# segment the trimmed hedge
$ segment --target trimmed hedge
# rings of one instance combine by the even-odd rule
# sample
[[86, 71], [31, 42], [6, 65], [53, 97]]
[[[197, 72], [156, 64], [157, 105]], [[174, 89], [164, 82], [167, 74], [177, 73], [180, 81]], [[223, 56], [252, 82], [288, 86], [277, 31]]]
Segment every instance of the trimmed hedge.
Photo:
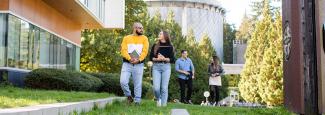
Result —
[[[91, 75], [97, 77], [102, 80], [104, 84], [99, 90], [99, 91], [103, 92], [107, 92], [112, 93], [119, 96], [124, 96], [123, 92], [121, 88], [120, 81], [120, 74], [108, 73], [88, 73]], [[152, 93], [152, 85], [149, 83], [145, 81], [143, 81], [142, 84], [142, 97], [144, 97], [148, 94], [146, 93]], [[129, 84], [132, 95], [134, 95], [133, 84], [132, 80], [130, 80]]]
[[102, 87], [103, 83], [101, 80], [88, 74], [75, 71], [64, 70], [58, 69], [42, 68], [40, 69], [36, 69], [32, 71], [26, 76], [25, 81], [26, 86], [32, 88], [40, 89], [44, 89], [72, 91], [98, 91], [98, 89]]

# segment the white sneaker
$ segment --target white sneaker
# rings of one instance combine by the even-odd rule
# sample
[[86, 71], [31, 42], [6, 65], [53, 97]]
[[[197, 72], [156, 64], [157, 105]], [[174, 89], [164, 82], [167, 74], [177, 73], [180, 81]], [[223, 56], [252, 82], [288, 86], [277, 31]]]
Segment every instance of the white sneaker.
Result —
[[161, 99], [158, 99], [157, 102], [157, 106], [160, 107], [161, 105]]

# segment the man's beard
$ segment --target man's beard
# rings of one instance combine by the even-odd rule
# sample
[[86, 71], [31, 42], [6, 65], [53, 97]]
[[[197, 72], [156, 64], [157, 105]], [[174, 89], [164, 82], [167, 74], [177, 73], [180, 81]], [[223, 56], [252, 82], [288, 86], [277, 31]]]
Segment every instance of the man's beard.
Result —
[[136, 31], [137, 35], [143, 35], [143, 33], [141, 32]]

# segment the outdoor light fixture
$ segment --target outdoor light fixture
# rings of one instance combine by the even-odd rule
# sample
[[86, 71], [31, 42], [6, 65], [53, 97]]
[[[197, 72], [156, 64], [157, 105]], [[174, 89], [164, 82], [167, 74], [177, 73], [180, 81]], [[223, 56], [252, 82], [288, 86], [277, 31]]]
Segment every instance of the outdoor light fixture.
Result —
[[210, 96], [210, 94], [207, 90], [206, 92], [205, 90], [204, 95], [206, 98]]
[[204, 95], [205, 98], [206, 96], [206, 105], [208, 105], [208, 98], [210, 95], [209, 91], [205, 91], [203, 95]]

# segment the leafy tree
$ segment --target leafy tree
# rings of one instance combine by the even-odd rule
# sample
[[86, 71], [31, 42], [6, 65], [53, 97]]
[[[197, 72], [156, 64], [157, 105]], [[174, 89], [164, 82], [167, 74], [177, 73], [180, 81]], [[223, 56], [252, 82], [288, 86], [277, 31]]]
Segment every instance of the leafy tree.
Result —
[[120, 71], [120, 69], [119, 65], [121, 65], [120, 50], [120, 44], [116, 44], [121, 42], [122, 36], [120, 35], [116, 32], [108, 32], [108, 30], [86, 30], [82, 33], [83, 35], [82, 45], [81, 52], [80, 68], [82, 71], [91, 72], [116, 72]]
[[236, 31], [234, 25], [231, 25], [227, 23], [223, 25], [224, 30], [223, 34], [224, 34], [223, 42], [224, 40], [224, 50], [223, 48], [224, 56], [224, 63], [231, 64], [233, 63], [233, 40], [235, 40], [236, 36], [235, 37]]
[[120, 44], [124, 36], [132, 33], [132, 27], [134, 22], [141, 22], [146, 29], [148, 17], [146, 3], [140, 0], [126, 0], [126, 12], [125, 19], [126, 29], [115, 29], [111, 30], [101, 29], [96, 29], [84, 30], [82, 33], [81, 53], [80, 66], [81, 71], [92, 72], [115, 72], [119, 73], [120, 69], [121, 62], [122, 59], [120, 55]]
[[282, 32], [281, 17], [279, 11], [276, 11], [277, 15], [275, 19], [272, 16], [273, 13], [270, 5], [270, 1], [266, 0], [264, 2], [261, 19], [257, 21], [252, 37], [248, 42], [248, 46], [245, 57], [246, 61], [244, 68], [241, 74], [241, 78], [239, 84], [239, 90], [243, 99], [250, 102], [254, 102], [265, 103], [269, 106], [278, 105], [283, 103], [283, 72], [282, 68], [283, 62], [282, 58], [283, 54], [282, 47]]

